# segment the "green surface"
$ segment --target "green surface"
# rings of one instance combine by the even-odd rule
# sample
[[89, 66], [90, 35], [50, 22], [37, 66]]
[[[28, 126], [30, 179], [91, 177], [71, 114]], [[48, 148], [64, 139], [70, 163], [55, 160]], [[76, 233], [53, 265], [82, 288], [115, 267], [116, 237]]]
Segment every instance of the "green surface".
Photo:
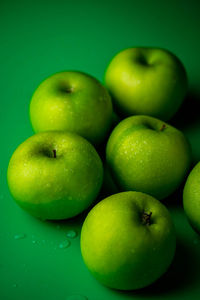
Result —
[[[199, 82], [200, 62], [199, 58], [200, 48], [200, 20], [199, 16], [200, 6], [197, 1], [107, 1], [96, 4], [92, 1], [58, 1], [4, 1], [0, 3], [0, 34], [1, 106], [0, 112], [1, 122], [1, 140], [0, 171], [1, 177], [0, 206], [0, 246], [0, 298], [4, 300], [11, 299], [56, 299], [63, 300], [73, 293], [87, 296], [89, 300], [138, 299], [198, 299], [200, 295], [200, 238], [190, 227], [183, 212], [181, 192], [176, 194], [166, 203], [170, 210], [176, 226], [178, 243], [175, 259], [169, 271], [159, 281], [149, 288], [136, 292], [121, 292], [108, 289], [100, 285], [89, 273], [83, 263], [80, 252], [79, 243], [80, 235], [71, 241], [70, 247], [63, 249], [59, 249], [59, 244], [65, 240], [67, 228], [74, 228], [79, 234], [84, 215], [69, 221], [58, 223], [38, 221], [17, 207], [9, 193], [6, 181], [6, 171], [9, 159], [16, 147], [28, 137], [33, 134], [29, 120], [28, 111], [30, 99], [34, 90], [42, 80], [55, 72], [70, 69], [84, 71], [102, 80], [105, 69], [112, 56], [122, 49], [136, 45], [165, 47], [175, 53], [183, 62], [187, 70], [190, 84], [190, 89], [188, 97], [181, 109], [173, 119], [171, 123], [184, 131], [191, 143], [195, 162], [200, 160], [200, 87]], [[27, 234], [24, 239], [14, 239], [15, 234]]]

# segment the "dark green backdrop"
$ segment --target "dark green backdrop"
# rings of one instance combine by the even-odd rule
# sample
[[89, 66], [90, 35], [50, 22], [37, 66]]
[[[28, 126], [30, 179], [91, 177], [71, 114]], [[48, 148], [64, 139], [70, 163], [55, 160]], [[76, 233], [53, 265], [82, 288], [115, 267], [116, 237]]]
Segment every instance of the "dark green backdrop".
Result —
[[[79, 234], [84, 216], [63, 223], [43, 223], [34, 219], [17, 207], [9, 193], [6, 181], [6, 171], [9, 159], [15, 148], [28, 137], [33, 134], [29, 121], [28, 110], [31, 95], [41, 80], [53, 73], [62, 70], [70, 69], [84, 71], [93, 75], [102, 80], [105, 69], [109, 61], [115, 53], [124, 48], [137, 45], [165, 47], [177, 54], [185, 65], [188, 72], [190, 87], [189, 95], [181, 110], [171, 122], [179, 128], [183, 130], [191, 142], [195, 161], [200, 160], [200, 58], [200, 7], [197, 1], [147, 1], [141, 0], [126, 1], [108, 0], [97, 3], [93, 1], [59, 1], [39, 1], [0, 1], [0, 89], [1, 113], [0, 182], [0, 295], [1, 300], [14, 299], [56, 299], [63, 300], [73, 293], [87, 296], [89, 300], [126, 299], [197, 299], [200, 294], [200, 239], [190, 227], [183, 212], [182, 207], [181, 191], [176, 194], [167, 202], [175, 222], [177, 231], [178, 245], [175, 259], [167, 274], [151, 287], [138, 292], [118, 292], [105, 288], [93, 279], [82, 262], [79, 246], [80, 235], [71, 241], [71, 246], [66, 249], [59, 249], [59, 244], [65, 239], [66, 229], [71, 228], [76, 229]], [[15, 234], [25, 234], [24, 239], [15, 239]]]

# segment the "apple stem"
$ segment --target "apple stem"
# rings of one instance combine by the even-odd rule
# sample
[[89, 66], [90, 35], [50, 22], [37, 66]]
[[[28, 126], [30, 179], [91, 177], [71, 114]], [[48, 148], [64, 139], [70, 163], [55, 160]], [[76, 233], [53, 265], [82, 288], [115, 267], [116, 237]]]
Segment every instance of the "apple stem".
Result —
[[150, 225], [150, 221], [152, 214], [152, 212], [149, 213], [149, 214], [145, 212], [143, 212], [142, 217], [142, 221], [143, 225], [148, 225], [149, 226]]
[[166, 128], [166, 124], [163, 124], [161, 128], [160, 127], [160, 131], [162, 131]]
[[56, 158], [56, 150], [54, 148], [53, 151], [54, 158]]

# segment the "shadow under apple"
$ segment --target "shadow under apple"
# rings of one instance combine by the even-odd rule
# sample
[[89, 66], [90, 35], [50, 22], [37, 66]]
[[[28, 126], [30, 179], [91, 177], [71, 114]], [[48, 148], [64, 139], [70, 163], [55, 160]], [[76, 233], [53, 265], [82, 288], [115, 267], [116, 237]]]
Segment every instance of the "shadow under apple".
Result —
[[179, 237], [177, 240], [177, 246], [175, 255], [174, 259], [167, 272], [160, 278], [156, 282], [149, 286], [140, 290], [134, 291], [116, 291], [121, 293], [124, 297], [132, 299], [136, 297], [145, 298], [154, 298], [157, 296], [174, 294], [176, 291], [181, 290], [183, 291], [190, 288], [193, 285], [200, 281], [199, 270], [199, 264], [197, 259], [195, 259], [195, 255], [190, 247], [186, 246], [186, 244]]
[[169, 122], [171, 124], [181, 130], [186, 128], [189, 127], [194, 126], [194, 124], [199, 123], [200, 125], [200, 96], [198, 92], [193, 91], [189, 91], [189, 92], [180, 108], [177, 112]]
[[188, 94], [188, 95], [183, 104], [179, 110], [176, 114], [169, 122], [171, 124], [184, 132], [184, 133], [188, 138], [190, 142], [192, 148], [193, 160], [193, 164], [196, 164], [199, 160], [200, 162], [200, 138], [199, 140], [200, 133], [199, 135], [200, 129], [200, 94], [196, 92], [192, 91]]

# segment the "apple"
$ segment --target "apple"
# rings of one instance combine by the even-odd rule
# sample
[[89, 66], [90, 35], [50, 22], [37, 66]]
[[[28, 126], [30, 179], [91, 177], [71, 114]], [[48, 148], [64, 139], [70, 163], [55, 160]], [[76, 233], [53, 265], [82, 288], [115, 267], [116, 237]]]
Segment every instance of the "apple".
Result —
[[183, 193], [183, 202], [184, 210], [190, 223], [194, 230], [200, 233], [200, 162], [198, 162], [189, 175], [186, 182]]
[[15, 151], [10, 160], [7, 173], [7, 178], [10, 191], [19, 206], [27, 211], [34, 216], [44, 220], [47, 219], [65, 219], [73, 217], [77, 215], [89, 207], [94, 201], [100, 190], [103, 178], [103, 169], [101, 160], [94, 147], [84, 138], [73, 133], [58, 131], [50, 131], [36, 134], [24, 141]]
[[112, 132], [109, 138], [106, 149], [106, 158], [108, 166], [114, 181], [120, 189], [120, 191], [140, 191], [151, 195], [159, 199], [163, 199], [175, 191], [184, 179], [189, 169], [191, 161], [191, 149], [189, 144], [182, 132], [166, 123], [153, 117], [140, 115], [126, 118], [118, 124]]
[[81, 233], [81, 250], [84, 262], [95, 278], [108, 287], [123, 290], [132, 290], [142, 288], [149, 285], [158, 279], [161, 275], [165, 273], [173, 259], [176, 245], [176, 239], [174, 226], [170, 214], [165, 206], [160, 202], [154, 198], [144, 193], [130, 191], [112, 195], [101, 201], [91, 209], [84, 222]]
[[110, 96], [105, 87], [97, 80], [93, 77], [82, 72], [70, 71], [66, 71], [64, 72], [56, 73], [42, 82], [33, 94], [30, 105], [30, 118], [34, 132], [41, 132], [49, 130], [64, 130], [76, 133], [86, 138], [92, 143], [96, 145], [100, 144], [104, 140], [108, 133], [112, 123], [112, 104]]
[[184, 67], [180, 60], [173, 54], [166, 50], [158, 48], [140, 47], [135, 48], [128, 48], [118, 53], [110, 62], [105, 73], [105, 83], [113, 98], [113, 103], [117, 110], [126, 116], [137, 115], [148, 115], [159, 118], [163, 120], [169, 120], [177, 111], [186, 95], [188, 85], [187, 80], [186, 72]]

